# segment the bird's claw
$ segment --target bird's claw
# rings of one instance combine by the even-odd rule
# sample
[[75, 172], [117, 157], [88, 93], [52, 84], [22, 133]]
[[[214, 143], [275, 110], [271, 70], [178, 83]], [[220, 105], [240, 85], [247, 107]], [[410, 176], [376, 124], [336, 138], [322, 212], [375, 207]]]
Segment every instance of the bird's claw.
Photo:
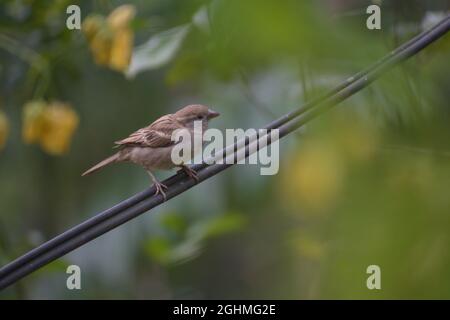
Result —
[[199, 178], [197, 172], [191, 168], [187, 166], [184, 165], [181, 167], [184, 172], [185, 172], [187, 176], [194, 179], [197, 184], [199, 182]]
[[164, 200], [165, 202], [166, 200], [166, 195], [164, 191], [168, 189], [168, 187], [162, 183], [158, 182], [154, 182], [154, 185], [156, 189], [155, 195], [161, 194]]

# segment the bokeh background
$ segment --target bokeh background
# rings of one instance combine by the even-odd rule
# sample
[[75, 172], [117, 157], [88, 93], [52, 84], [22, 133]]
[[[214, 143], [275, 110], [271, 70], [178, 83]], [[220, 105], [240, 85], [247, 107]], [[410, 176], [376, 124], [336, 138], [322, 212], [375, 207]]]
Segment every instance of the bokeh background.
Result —
[[[448, 35], [298, 132], [281, 140], [280, 172], [273, 176], [260, 176], [258, 166], [238, 165], [201, 184], [178, 197], [87, 244], [0, 293], [0, 299], [178, 299], [250, 299], [373, 299], [450, 298], [450, 66], [449, 61], [450, 39]], [[367, 30], [365, 9], [372, 1], [216, 0], [69, 1], [5, 0], [0, 3], [0, 266], [59, 233], [149, 186], [148, 176], [141, 168], [126, 164], [116, 165], [87, 178], [79, 176], [84, 170], [112, 153], [112, 142], [189, 103], [205, 103], [223, 114], [212, 125], [217, 128], [257, 128], [293, 109], [377, 60], [396, 46], [439, 21], [449, 12], [449, 1], [374, 0], [382, 9], [382, 30]], [[82, 290], [67, 291], [65, 269], [74, 263], [82, 269]], [[66, 7], [74, 3], [81, 7], [83, 30], [66, 29]], [[382, 290], [368, 290], [366, 268], [373, 263], [381, 268]], [[172, 174], [161, 172], [160, 179]]]

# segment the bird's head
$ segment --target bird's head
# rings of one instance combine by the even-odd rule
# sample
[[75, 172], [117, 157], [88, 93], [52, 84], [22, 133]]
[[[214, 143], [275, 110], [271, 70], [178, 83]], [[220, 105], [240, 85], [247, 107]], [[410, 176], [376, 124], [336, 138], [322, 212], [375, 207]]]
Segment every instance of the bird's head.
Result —
[[189, 105], [181, 109], [175, 113], [176, 120], [180, 122], [185, 126], [189, 128], [194, 128], [194, 121], [201, 121], [204, 129], [206, 129], [208, 125], [208, 121], [220, 115], [219, 113], [214, 111], [203, 105], [197, 104]]

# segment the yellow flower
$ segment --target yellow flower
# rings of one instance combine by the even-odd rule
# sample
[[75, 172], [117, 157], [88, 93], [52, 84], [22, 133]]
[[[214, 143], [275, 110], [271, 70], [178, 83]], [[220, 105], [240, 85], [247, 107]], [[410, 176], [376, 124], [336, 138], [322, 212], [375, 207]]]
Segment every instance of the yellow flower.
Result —
[[129, 25], [136, 12], [134, 5], [123, 5], [118, 7], [106, 18], [96, 15], [87, 17], [83, 23], [83, 31], [87, 39], [95, 61], [99, 65], [104, 65], [108, 66], [112, 69], [123, 72], [127, 69], [130, 63], [134, 38], [134, 34]]
[[82, 25], [82, 29], [86, 37], [89, 42], [92, 41], [95, 36], [101, 28], [105, 26], [105, 18], [99, 15], [91, 15], [84, 20]]
[[4, 147], [8, 136], [9, 130], [9, 124], [8, 120], [3, 112], [0, 112], [0, 151]]
[[111, 31], [107, 28], [103, 28], [97, 32], [90, 43], [91, 50], [96, 64], [101, 65], [108, 65], [110, 60], [112, 43], [113, 41], [113, 35]]
[[51, 154], [59, 155], [65, 153], [69, 148], [72, 136], [78, 125], [79, 120], [78, 116], [70, 106], [70, 105], [58, 102], [54, 102], [45, 109], [44, 116], [44, 126], [41, 138], [41, 144], [44, 150]]
[[134, 17], [136, 13], [136, 8], [132, 5], [123, 5], [118, 7], [113, 11], [111, 12], [107, 19], [108, 23], [111, 27], [112, 29], [117, 30], [121, 29], [128, 28], [129, 24], [129, 23]]
[[312, 213], [322, 212], [333, 205], [340, 190], [342, 182], [342, 177], [344, 169], [339, 155], [326, 143], [319, 141], [312, 141], [304, 145], [300, 151], [290, 162], [288, 174], [283, 177], [281, 190], [282, 194], [290, 208], [302, 208]]
[[23, 119], [22, 134], [23, 140], [27, 143], [33, 143], [38, 141], [42, 133], [43, 125], [43, 112], [46, 107], [46, 102], [39, 100], [29, 102], [24, 106], [23, 115]]
[[53, 102], [49, 104], [42, 101], [33, 101], [25, 105], [24, 112], [23, 138], [26, 143], [39, 143], [46, 152], [56, 155], [60, 155], [66, 152], [69, 148], [72, 136], [79, 122], [78, 116], [74, 110], [67, 104], [59, 102]]
[[133, 32], [129, 28], [125, 28], [117, 31], [113, 40], [111, 51], [110, 60], [109, 64], [112, 69], [119, 71], [125, 71], [128, 67], [130, 63], [131, 59], [132, 52], [133, 38]]

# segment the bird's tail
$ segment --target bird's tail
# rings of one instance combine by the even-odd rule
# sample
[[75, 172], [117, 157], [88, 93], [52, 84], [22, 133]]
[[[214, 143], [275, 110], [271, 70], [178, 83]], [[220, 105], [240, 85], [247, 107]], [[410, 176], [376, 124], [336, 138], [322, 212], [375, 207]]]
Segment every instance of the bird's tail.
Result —
[[116, 162], [119, 158], [119, 152], [107, 158], [94, 166], [82, 174], [82, 176], [85, 176], [90, 174], [112, 163]]

